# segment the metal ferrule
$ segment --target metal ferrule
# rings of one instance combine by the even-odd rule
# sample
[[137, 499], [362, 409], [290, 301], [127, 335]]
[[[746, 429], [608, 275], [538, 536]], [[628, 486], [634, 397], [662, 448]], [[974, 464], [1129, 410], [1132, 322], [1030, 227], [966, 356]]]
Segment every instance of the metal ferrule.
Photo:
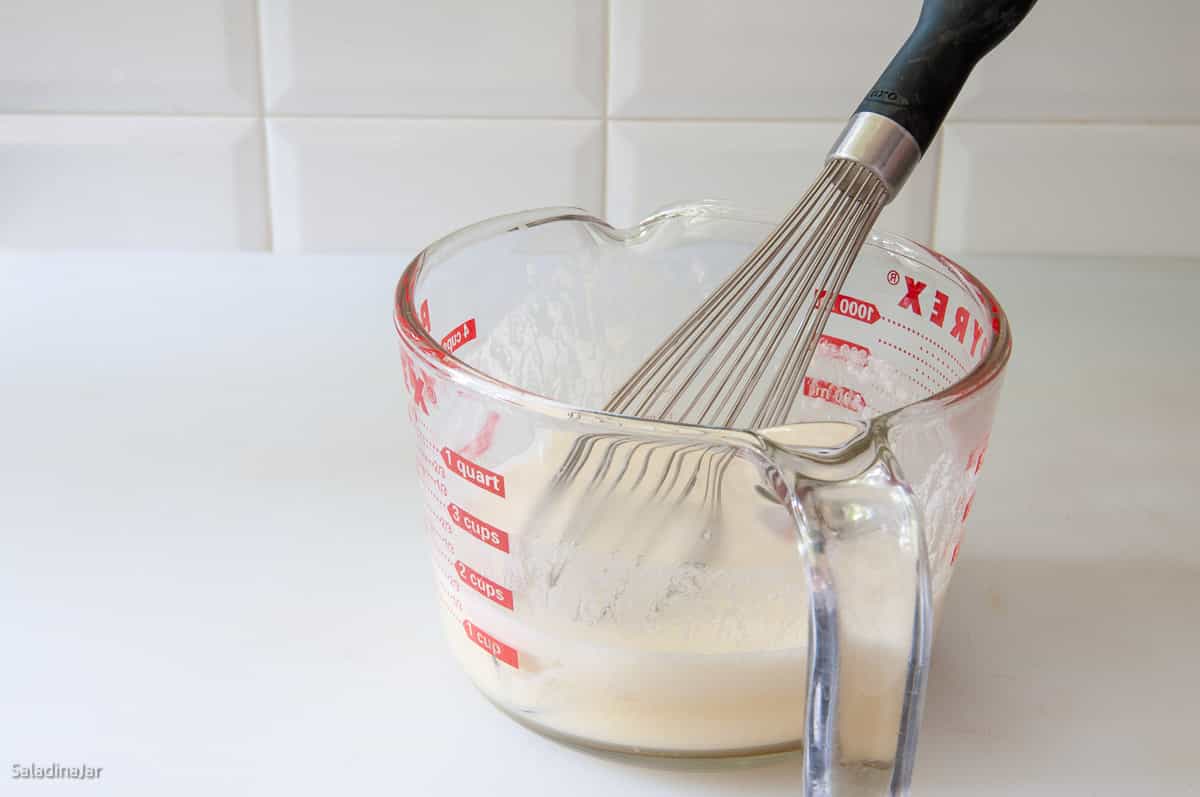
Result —
[[914, 137], [901, 125], [884, 116], [868, 112], [858, 112], [853, 115], [831, 149], [827, 160], [844, 159], [856, 162], [870, 170], [880, 178], [888, 192], [888, 202], [894, 199], [906, 180], [922, 157], [922, 153]]

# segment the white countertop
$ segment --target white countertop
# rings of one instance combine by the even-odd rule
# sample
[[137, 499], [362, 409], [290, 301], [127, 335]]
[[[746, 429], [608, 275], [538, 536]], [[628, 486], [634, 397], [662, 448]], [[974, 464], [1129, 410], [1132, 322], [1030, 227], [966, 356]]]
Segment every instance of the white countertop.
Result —
[[[563, 747], [515, 725], [479, 696], [454, 664], [440, 635], [407, 435], [403, 387], [390, 318], [391, 290], [406, 258], [5, 254], [0, 269], [0, 793], [151, 795], [654, 795], [797, 794], [800, 762], [793, 755], [737, 766], [637, 765]], [[1196, 717], [1200, 716], [1200, 529], [1191, 503], [1197, 495], [1200, 262], [989, 258], [970, 264], [998, 293], [1014, 324], [1015, 352], [981, 485], [935, 654], [915, 790], [917, 795], [1179, 795], [1197, 790]], [[13, 781], [13, 763], [103, 766], [101, 778], [88, 784]]]

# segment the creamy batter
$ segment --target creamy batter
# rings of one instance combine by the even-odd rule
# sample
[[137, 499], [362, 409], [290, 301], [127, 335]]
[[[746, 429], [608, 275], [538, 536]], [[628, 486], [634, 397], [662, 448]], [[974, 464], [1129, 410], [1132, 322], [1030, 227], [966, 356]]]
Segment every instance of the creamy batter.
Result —
[[[463, 629], [463, 612], [444, 606], [443, 615], [454, 652], [478, 687], [502, 707], [547, 730], [616, 748], [699, 753], [746, 751], [793, 746], [803, 737], [808, 601], [803, 568], [789, 514], [754, 489], [763, 482], [749, 462], [734, 460], [724, 466], [719, 513], [714, 517], [702, 497], [711, 480], [680, 484], [648, 501], [646, 485], [658, 483], [679, 447], [622, 445], [611, 458], [607, 478], [596, 479], [599, 463], [582, 471], [547, 504], [481, 499], [489, 521], [515, 533], [511, 556], [477, 545], [476, 568], [499, 576], [516, 598], [512, 611], [469, 590], [457, 589], [471, 623], [520, 653], [518, 668], [490, 653]], [[893, 753], [911, 631], [911, 586], [895, 582], [895, 542], [881, 534], [858, 541], [838, 555], [839, 597], [843, 612], [842, 688], [839, 721], [842, 757], [857, 761], [889, 761]], [[550, 437], [537, 449], [503, 468], [511, 495], [541, 495], [575, 438]], [[794, 446], [836, 447], [860, 432], [860, 426], [847, 423], [798, 424], [774, 436]], [[684, 473], [702, 473], [723, 455], [719, 452], [691, 452]], [[605, 460], [602, 444], [587, 458], [590, 464]], [[627, 475], [606, 495], [621, 467]], [[633, 473], [646, 474], [634, 487]]]

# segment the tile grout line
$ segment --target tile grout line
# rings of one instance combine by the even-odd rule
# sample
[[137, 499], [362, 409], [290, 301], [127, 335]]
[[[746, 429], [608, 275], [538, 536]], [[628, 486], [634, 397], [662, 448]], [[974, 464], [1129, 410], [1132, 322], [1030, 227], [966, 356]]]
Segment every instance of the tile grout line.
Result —
[[604, 0], [604, 57], [602, 111], [601, 191], [601, 207], [593, 211], [607, 221], [609, 212], [608, 180], [609, 166], [609, 125], [612, 59], [612, 0]]
[[[183, 119], [224, 119], [231, 120], [260, 119], [392, 120], [402, 122], [451, 121], [501, 122], [516, 121], [587, 123], [599, 120], [655, 124], [691, 123], [720, 125], [725, 124], [845, 124], [845, 117], [660, 117], [610, 116], [606, 109], [601, 115], [562, 116], [550, 115], [498, 115], [444, 114], [440, 115], [320, 112], [306, 113], [260, 113], [248, 114], [195, 111], [190, 112], [136, 111], [0, 110], [0, 119], [22, 117]], [[1200, 127], [1200, 120], [1045, 119], [983, 120], [952, 120], [946, 123], [964, 126], [1048, 127], [1113, 127], [1161, 129]], [[260, 80], [260, 95], [266, 94]]]
[[201, 119], [240, 120], [263, 118], [272, 119], [327, 120], [337, 121], [350, 120], [373, 120], [407, 122], [455, 122], [460, 121], [483, 122], [542, 122], [591, 123], [601, 119], [601, 115], [593, 114], [575, 116], [537, 115], [480, 115], [460, 114], [424, 115], [414, 114], [317, 112], [311, 113], [236, 113], [193, 111], [189, 112], [139, 111], [16, 111], [0, 110], [0, 120], [24, 117], [38, 118], [57, 117], [71, 119], [139, 118], [150, 120], [178, 119], [183, 120]]
[[929, 204], [930, 216], [928, 231], [928, 245], [936, 248], [936, 239], [938, 210], [941, 199], [941, 182], [944, 165], [946, 126], [943, 127], [938, 136], [937, 145], [937, 157], [934, 166], [933, 189]]
[[[1074, 127], [1145, 128], [1160, 129], [1200, 127], [1200, 119], [1126, 119], [1108, 118], [1090, 119], [1068, 118], [1042, 119], [956, 119], [950, 118], [944, 123], [965, 126], [1042, 127]], [[801, 117], [770, 117], [636, 116], [618, 116], [611, 117], [616, 121], [650, 124], [690, 123], [703, 124], [845, 124], [846, 117], [821, 116]]]
[[254, 14], [258, 80], [258, 93], [259, 107], [257, 116], [261, 138], [261, 153], [263, 160], [261, 177], [263, 181], [266, 216], [266, 251], [275, 253], [274, 226], [274, 201], [271, 176], [269, 135], [268, 134], [266, 105], [264, 40], [262, 18], [261, 0], [254, 0]]

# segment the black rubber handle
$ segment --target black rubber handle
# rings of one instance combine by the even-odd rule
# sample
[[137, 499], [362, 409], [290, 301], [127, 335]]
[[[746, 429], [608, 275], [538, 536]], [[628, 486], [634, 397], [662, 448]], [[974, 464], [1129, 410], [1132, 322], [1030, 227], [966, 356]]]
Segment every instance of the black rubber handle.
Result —
[[912, 134], [923, 153], [935, 136], [975, 64], [1006, 37], [1030, 11], [1036, 0], [924, 0], [919, 19], [914, 30], [858, 108], [858, 112], [870, 112], [883, 115], [899, 123]]

